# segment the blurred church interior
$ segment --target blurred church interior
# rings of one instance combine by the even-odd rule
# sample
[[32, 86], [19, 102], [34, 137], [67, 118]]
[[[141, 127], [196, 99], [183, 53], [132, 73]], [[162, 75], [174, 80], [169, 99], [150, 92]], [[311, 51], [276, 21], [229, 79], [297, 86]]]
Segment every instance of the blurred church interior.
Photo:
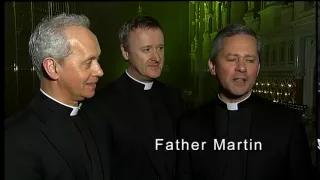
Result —
[[166, 47], [164, 68], [160, 80], [183, 90], [183, 95], [186, 109], [193, 108], [204, 102], [213, 98], [217, 92], [217, 80], [208, 72], [207, 61], [209, 56], [211, 41], [219, 30], [228, 24], [235, 23], [244, 24], [256, 31], [262, 38], [263, 46], [260, 74], [254, 88], [254, 92], [275, 102], [285, 104], [290, 107], [302, 111], [313, 157], [315, 154], [315, 145], [316, 95], [319, 90], [320, 84], [316, 82], [316, 1], [208, 1], [154, 2], [150, 1], [132, 2], [66, 2], [5, 2], [5, 114], [6, 118], [26, 106], [34, 95], [39, 89], [39, 80], [32, 66], [28, 51], [28, 42], [30, 34], [36, 25], [44, 16], [57, 14], [61, 12], [74, 13], [83, 13], [91, 19], [91, 29], [98, 37], [102, 51], [100, 62], [105, 74], [98, 84], [99, 88], [119, 77], [126, 68], [126, 64], [121, 55], [119, 45], [117, 32], [122, 22], [138, 15], [151, 15], [159, 20], [164, 30]]

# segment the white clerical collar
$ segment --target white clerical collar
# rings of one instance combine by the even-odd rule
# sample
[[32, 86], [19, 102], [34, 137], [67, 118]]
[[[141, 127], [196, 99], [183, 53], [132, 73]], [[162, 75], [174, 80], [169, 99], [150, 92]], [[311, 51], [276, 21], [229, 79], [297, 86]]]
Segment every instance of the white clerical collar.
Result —
[[128, 70], [125, 71], [128, 76], [135, 81], [144, 85], [144, 90], [150, 90], [152, 88], [153, 82], [143, 82], [136, 79], [131, 76], [127, 71]]
[[239, 110], [238, 109], [238, 104], [248, 99], [251, 95], [252, 91], [250, 91], [247, 97], [242, 100], [238, 102], [232, 102], [234, 103], [226, 102], [225, 101], [221, 99], [220, 95], [218, 93], [218, 98], [227, 105], [227, 109], [231, 111]]
[[72, 108], [72, 113], [71, 111], [70, 116], [74, 116], [77, 115], [78, 112], [82, 104], [81, 102], [78, 106], [73, 106], [65, 104], [55, 99], [46, 93], [40, 88], [40, 91], [46, 96], [56, 102], [62, 105], [67, 107]]

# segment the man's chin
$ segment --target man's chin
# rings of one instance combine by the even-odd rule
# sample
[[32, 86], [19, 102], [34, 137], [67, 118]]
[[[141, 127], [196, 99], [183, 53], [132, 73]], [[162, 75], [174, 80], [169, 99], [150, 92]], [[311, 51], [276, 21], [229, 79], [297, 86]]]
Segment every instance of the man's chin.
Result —
[[89, 92], [83, 95], [83, 99], [89, 99], [94, 97], [95, 93], [95, 91], [91, 91], [93, 92]]
[[149, 73], [148, 76], [150, 79], [155, 79], [159, 77], [160, 77], [161, 73]]
[[242, 97], [247, 95], [250, 91], [251, 90], [229, 90], [231, 91], [226, 91], [224, 92], [225, 96], [227, 96], [229, 98], [233, 99], [237, 99], [242, 98]]
[[232, 97], [236, 99], [238, 99], [241, 98], [239, 99], [243, 98], [243, 97], [248, 95], [249, 91], [246, 91], [242, 92], [235, 92], [231, 94]]

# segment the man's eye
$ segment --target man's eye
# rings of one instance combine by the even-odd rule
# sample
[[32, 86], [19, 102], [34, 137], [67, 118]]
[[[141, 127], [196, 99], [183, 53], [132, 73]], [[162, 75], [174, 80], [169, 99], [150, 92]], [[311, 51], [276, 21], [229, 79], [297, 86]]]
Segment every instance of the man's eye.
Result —
[[143, 52], [148, 52], [152, 49], [149, 48], [145, 48], [147, 49], [143, 49]]
[[92, 62], [93, 61], [89, 61], [85, 63], [86, 66], [90, 66]]
[[238, 59], [234, 58], [227, 58], [227, 61], [236, 61]]

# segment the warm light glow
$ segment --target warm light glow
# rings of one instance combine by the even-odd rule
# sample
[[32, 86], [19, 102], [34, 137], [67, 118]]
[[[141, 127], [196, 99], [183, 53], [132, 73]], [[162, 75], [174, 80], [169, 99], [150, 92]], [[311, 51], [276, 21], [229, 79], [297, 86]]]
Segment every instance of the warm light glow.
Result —
[[18, 64], [17, 66], [14, 62], [13, 67], [14, 72], [18, 71]]

